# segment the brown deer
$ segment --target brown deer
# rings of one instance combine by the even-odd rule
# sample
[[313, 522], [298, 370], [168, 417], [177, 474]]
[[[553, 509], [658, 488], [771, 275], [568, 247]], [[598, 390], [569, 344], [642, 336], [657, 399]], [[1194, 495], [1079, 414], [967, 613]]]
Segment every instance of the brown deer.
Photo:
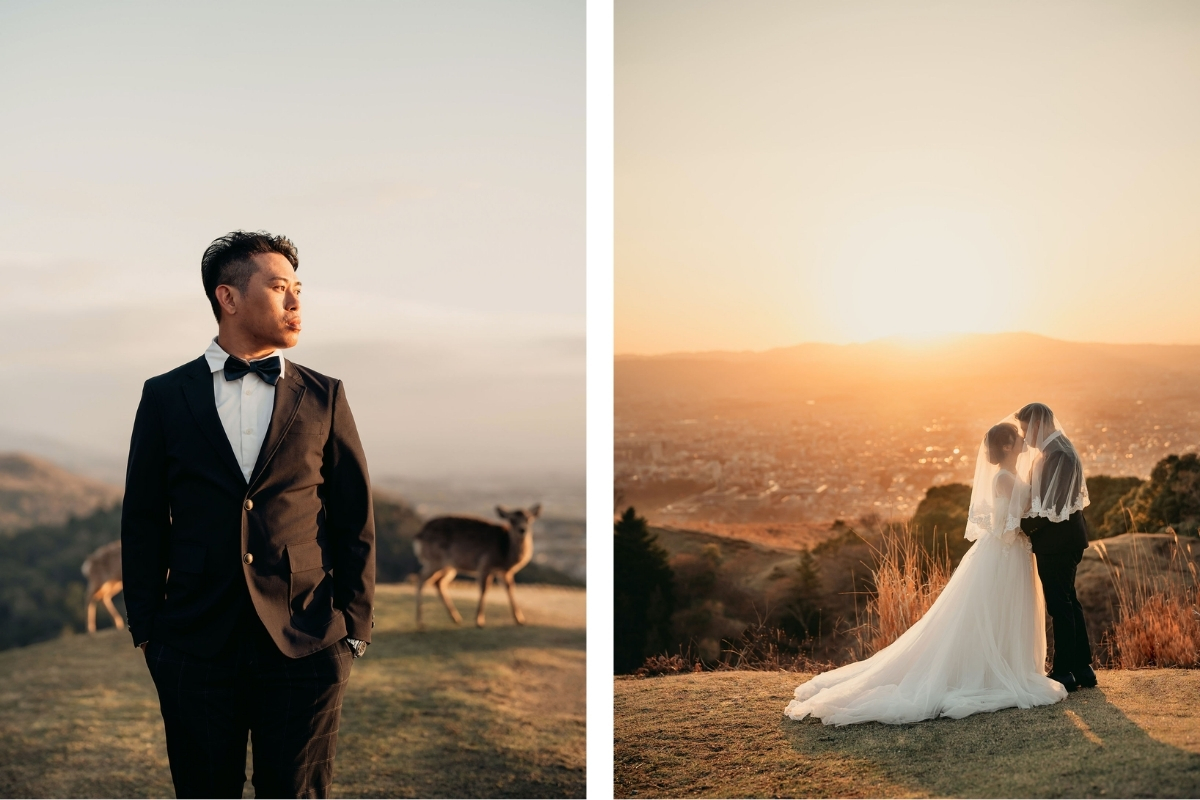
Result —
[[444, 516], [429, 520], [415, 537], [414, 550], [421, 566], [416, 592], [416, 617], [418, 629], [423, 629], [421, 600], [423, 589], [435, 584], [446, 608], [455, 624], [461, 624], [462, 618], [446, 592], [446, 587], [459, 571], [477, 574], [480, 593], [475, 625], [483, 628], [485, 596], [493, 574], [503, 575], [514, 619], [517, 624], [525, 624], [524, 616], [517, 606], [514, 594], [514, 576], [531, 558], [533, 553], [532, 524], [541, 511], [540, 503], [528, 509], [509, 510], [499, 505], [495, 511], [508, 525], [501, 525], [479, 518], [460, 516]]
[[112, 602], [112, 598], [123, 590], [121, 547], [120, 540], [101, 546], [86, 558], [82, 566], [82, 574], [89, 580], [86, 593], [87, 603], [87, 628], [89, 633], [96, 633], [96, 601], [102, 601], [112, 617], [117, 630], [125, 627], [123, 620]]

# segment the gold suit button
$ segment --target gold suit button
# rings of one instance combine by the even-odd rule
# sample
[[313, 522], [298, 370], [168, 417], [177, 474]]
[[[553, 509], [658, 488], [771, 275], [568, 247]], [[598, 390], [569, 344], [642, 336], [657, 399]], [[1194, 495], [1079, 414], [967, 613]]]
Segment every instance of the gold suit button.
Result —
[[250, 553], [246, 553], [243, 557], [244, 563], [248, 565], [252, 564], [253, 560], [253, 555]]
[[254, 504], [251, 499], [246, 499], [244, 506], [247, 511], [252, 510]]

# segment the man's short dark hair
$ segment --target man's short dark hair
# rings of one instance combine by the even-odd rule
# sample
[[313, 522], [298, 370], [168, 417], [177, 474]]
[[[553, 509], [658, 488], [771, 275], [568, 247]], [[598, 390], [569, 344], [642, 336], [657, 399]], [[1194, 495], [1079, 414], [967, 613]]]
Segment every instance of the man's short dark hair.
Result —
[[212, 242], [203, 255], [201, 268], [203, 285], [215, 316], [219, 323], [222, 311], [214, 293], [218, 285], [232, 285], [242, 292], [246, 292], [256, 268], [251, 259], [256, 254], [277, 253], [285, 257], [294, 269], [298, 270], [298, 250], [287, 237], [274, 235], [264, 231], [251, 232], [238, 230], [220, 237]]
[[1016, 414], [1016, 418], [1025, 425], [1037, 414], [1043, 418], [1053, 418], [1053, 412], [1043, 403], [1036, 402], [1028, 404], [1019, 410]]

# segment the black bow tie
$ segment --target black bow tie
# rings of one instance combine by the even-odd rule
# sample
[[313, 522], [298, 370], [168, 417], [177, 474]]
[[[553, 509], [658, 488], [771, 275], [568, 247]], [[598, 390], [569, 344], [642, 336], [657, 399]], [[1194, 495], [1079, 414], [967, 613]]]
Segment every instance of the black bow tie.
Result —
[[271, 385], [275, 385], [281, 375], [281, 362], [279, 356], [274, 356], [249, 362], [233, 356], [229, 356], [224, 367], [224, 376], [227, 381], [236, 380], [252, 372], [256, 374], [265, 382]]

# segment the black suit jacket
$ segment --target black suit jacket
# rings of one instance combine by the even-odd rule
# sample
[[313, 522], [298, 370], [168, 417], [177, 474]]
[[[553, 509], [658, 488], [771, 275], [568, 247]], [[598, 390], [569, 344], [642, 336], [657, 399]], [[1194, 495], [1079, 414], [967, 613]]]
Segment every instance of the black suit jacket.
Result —
[[348, 635], [370, 642], [375, 574], [374, 525], [369, 479], [362, 447], [340, 382], [288, 361], [276, 387], [272, 418], [249, 483], [245, 479], [217, 414], [210, 368], [203, 357], [145, 382], [132, 433], [122, 514], [123, 589], [134, 644], [155, 638], [196, 656], [212, 656], [226, 643], [245, 605], [250, 602], [280, 650], [294, 659], [317, 651]]
[[1029, 517], [1021, 519], [1021, 527], [1030, 539], [1034, 553], [1040, 555], [1053, 555], [1069, 553], [1080, 554], [1089, 546], [1088, 527], [1082, 511], [1076, 511], [1065, 520], [1056, 524], [1045, 517]]

